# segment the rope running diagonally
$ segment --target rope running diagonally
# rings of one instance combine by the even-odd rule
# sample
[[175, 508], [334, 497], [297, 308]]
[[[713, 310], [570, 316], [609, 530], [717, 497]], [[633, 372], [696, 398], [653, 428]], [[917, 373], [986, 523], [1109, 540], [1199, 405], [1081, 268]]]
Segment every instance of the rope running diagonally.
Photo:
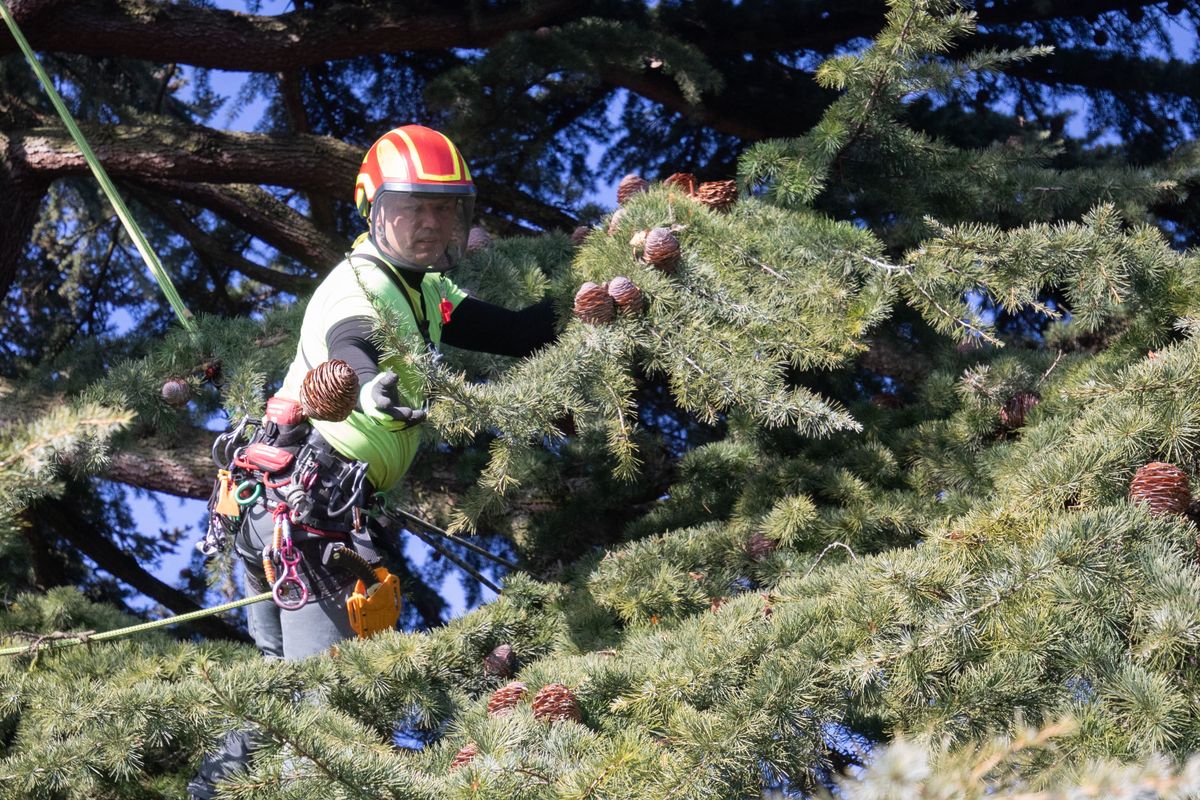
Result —
[[76, 143], [104, 192], [112, 204], [124, 227], [184, 328], [190, 333], [195, 334], [197, 329], [190, 312], [185, 306], [172, 281], [128, 209], [113, 183], [84, 137], [55, 87], [19, 28], [5, 1], [0, 0], [0, 14], [48, 95], [50, 100]]
[[36, 641], [29, 645], [17, 646], [0, 649], [0, 657], [39, 652], [43, 648], [52, 649], [114, 639], [201, 618], [255, 603], [272, 599], [272, 592], [268, 591], [260, 594], [210, 608], [100, 633], [91, 633], [84, 635], [49, 638], [44, 642], [40, 643]]

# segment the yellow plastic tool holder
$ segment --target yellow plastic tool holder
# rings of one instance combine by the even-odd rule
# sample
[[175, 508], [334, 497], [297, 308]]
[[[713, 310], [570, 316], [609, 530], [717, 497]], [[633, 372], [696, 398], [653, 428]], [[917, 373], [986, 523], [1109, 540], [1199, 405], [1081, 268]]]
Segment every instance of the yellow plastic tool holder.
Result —
[[346, 602], [350, 625], [360, 638], [368, 638], [382, 631], [394, 629], [399, 617], [402, 606], [401, 589], [399, 579], [382, 566], [374, 570], [378, 582], [368, 589], [362, 580], [358, 580], [353, 591]]

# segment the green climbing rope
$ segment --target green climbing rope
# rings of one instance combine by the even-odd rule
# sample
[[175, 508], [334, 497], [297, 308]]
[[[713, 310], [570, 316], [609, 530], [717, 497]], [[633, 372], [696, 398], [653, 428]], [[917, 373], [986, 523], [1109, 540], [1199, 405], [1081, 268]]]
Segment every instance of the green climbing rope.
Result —
[[132, 241], [185, 329], [192, 333], [197, 332], [192, 316], [184, 304], [168, 274], [133, 218], [116, 188], [85, 139], [56, 89], [20, 30], [5, 1], [0, 0], [0, 13], [17, 43], [27, 59], [103, 190], [109, 199]]
[[43, 643], [33, 642], [29, 645], [11, 647], [0, 649], [0, 656], [7, 656], [38, 652], [44, 647], [52, 649], [115, 639], [134, 634], [189, 621], [216, 614], [254, 603], [272, 599], [272, 591], [267, 591], [260, 594], [210, 608], [105, 632], [76, 636], [48, 639]]

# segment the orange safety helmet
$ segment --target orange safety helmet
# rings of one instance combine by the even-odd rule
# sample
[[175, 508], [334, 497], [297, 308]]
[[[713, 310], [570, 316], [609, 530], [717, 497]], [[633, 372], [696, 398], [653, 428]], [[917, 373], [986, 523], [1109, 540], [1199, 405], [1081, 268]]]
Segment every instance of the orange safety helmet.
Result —
[[[476, 189], [465, 161], [456, 146], [443, 134], [421, 125], [406, 125], [389, 131], [377, 140], [365, 154], [356, 179], [355, 202], [360, 213], [368, 219], [370, 239], [384, 256], [401, 268], [424, 272], [440, 272], [450, 268], [461, 257], [472, 217]], [[447, 258], [440, 263], [428, 264], [417, 263], [384, 234], [383, 221], [388, 218], [387, 213], [405, 199], [414, 197], [420, 199], [456, 199], [454, 228], [446, 249]]]

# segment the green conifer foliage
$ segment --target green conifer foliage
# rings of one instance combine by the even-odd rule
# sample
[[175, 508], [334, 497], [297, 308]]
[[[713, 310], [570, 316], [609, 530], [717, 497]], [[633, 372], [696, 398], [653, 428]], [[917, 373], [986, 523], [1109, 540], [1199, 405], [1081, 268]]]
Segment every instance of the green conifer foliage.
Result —
[[[1129, 480], [1145, 462], [1166, 459], [1195, 477], [1200, 419], [1200, 264], [1148, 223], [1148, 207], [1188, 177], [1187, 163], [1141, 171], [1082, 168], [1063, 178], [1021, 141], [977, 151], [936, 139], [908, 124], [914, 93], [951, 90], [979, 71], [1045, 55], [1040, 49], [960, 54], [974, 17], [948, 3], [896, 0], [873, 43], [825, 62], [818, 75], [839, 97], [806, 136], [751, 147], [739, 165], [744, 198], [723, 214], [663, 185], [634, 197], [609, 232], [596, 228], [575, 251], [563, 235], [506, 239], [471, 255], [455, 279], [484, 297], [517, 307], [548, 294], [560, 310], [559, 340], [520, 363], [455, 353], [436, 361], [382, 313], [378, 341], [422, 370], [432, 391], [431, 436], [469, 451], [474, 490], [440, 513], [461, 529], [479, 528], [522, 501], [527, 512], [507, 529], [531, 572], [507, 575], [501, 597], [440, 628], [350, 641], [305, 662], [262, 661], [248, 646], [151, 636], [77, 648], [41, 648], [0, 660], [0, 798], [178, 797], [202, 754], [232, 729], [250, 730], [262, 746], [252, 768], [221, 787], [236, 798], [713, 798], [813, 792], [838, 781], [845, 796], [1012, 797], [1197, 790], [1200, 593], [1196, 524], [1186, 515], [1155, 516], [1129, 499]], [[19, 506], [46, 489], [48, 469], [86, 435], [104, 439], [125, 426], [162, 436], [223, 406], [230, 415], [258, 409], [293, 351], [294, 311], [234, 322], [200, 314], [197, 338], [172, 334], [80, 392], [80, 403], [2, 430], [0, 481]], [[121, 625], [110, 608], [61, 589], [14, 598], [0, 618], [0, 644], [30, 644], [61, 631]], [[649, 298], [646, 312], [591, 326], [569, 313], [577, 286], [631, 277]], [[488, 714], [489, 696], [506, 682], [483, 665], [499, 644], [510, 645], [528, 694], [508, 714]], [[642, 403], [653, 386], [666, 386], [662, 417], [689, 419], [687, 452], [675, 460]], [[655, 270], [638, 255], [637, 232], [670, 227], [683, 254], [673, 274]], [[579, 704], [580, 721], [543, 722], [533, 711], [538, 689], [565, 684]], [[524, 62], [533, 33], [471, 67], [481, 82]], [[995, 321], [1033, 309], [1054, 322], [1021, 340]], [[169, 377], [186, 378], [197, 394], [189, 408], [164, 407], [158, 389]], [[685, 48], [662, 52], [679, 87], [700, 70]], [[203, 387], [194, 370], [215, 358], [224, 365], [224, 388]], [[578, 46], [605, 26], [586, 20], [559, 33]], [[6, 560], [19, 538], [16, 527], [0, 530]], [[875, 217], [895, 186], [893, 218]], [[1054, 179], [1054, 199], [1028, 193]], [[602, 62], [579, 57], [580, 73]]]

